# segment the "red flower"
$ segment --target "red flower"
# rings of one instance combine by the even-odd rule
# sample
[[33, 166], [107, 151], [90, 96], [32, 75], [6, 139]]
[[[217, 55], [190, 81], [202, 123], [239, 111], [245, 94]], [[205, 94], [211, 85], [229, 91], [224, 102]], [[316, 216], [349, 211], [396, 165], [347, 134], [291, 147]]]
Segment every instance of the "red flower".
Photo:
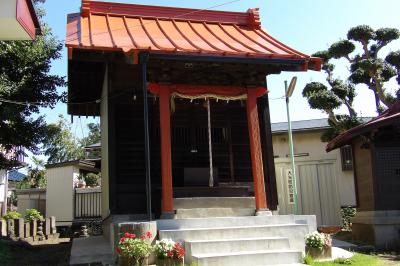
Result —
[[127, 238], [135, 238], [136, 236], [137, 235], [133, 234], [127, 232], [123, 235]]
[[185, 254], [185, 251], [183, 247], [180, 243], [175, 243], [173, 250], [175, 257], [179, 259], [183, 258]]
[[120, 243], [124, 243], [126, 239], [127, 238], [123, 237], [120, 239]]
[[145, 240], [147, 238], [145, 236], [141, 236], [140, 238], [141, 240]]
[[167, 253], [167, 257], [172, 258], [174, 254], [173, 255], [173, 251], [168, 251]]
[[146, 237], [149, 238], [153, 237], [152, 236], [151, 232], [149, 231], [146, 232]]
[[116, 251], [118, 254], [121, 254], [122, 250], [118, 247], [117, 246]]

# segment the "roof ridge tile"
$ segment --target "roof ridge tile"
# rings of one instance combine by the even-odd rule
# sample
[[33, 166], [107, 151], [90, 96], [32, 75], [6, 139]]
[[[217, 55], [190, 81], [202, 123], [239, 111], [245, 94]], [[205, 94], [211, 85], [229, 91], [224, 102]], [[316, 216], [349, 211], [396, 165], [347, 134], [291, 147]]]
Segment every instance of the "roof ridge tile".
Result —
[[[198, 20], [210, 22], [231, 23], [250, 26], [257, 25], [257, 20], [260, 24], [258, 9], [251, 9], [247, 12], [238, 12], [188, 8], [170, 7], [150, 5], [133, 4], [109, 2], [86, 0], [82, 0], [81, 7], [81, 13], [84, 18], [91, 13], [101, 14], [135, 16], [139, 17], [164, 18], [170, 19], [173, 18], [185, 20]], [[250, 22], [254, 24], [249, 24]]]

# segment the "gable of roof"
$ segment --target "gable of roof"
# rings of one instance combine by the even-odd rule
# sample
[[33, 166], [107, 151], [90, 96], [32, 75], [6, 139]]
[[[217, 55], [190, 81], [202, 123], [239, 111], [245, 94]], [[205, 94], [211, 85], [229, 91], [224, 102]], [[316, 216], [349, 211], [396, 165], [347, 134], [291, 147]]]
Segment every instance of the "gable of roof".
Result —
[[328, 152], [347, 144], [356, 137], [379, 128], [390, 125], [394, 123], [400, 123], [400, 101], [398, 101], [394, 104], [384, 112], [378, 116], [360, 125], [350, 129], [336, 137], [332, 141], [327, 144], [326, 151]]

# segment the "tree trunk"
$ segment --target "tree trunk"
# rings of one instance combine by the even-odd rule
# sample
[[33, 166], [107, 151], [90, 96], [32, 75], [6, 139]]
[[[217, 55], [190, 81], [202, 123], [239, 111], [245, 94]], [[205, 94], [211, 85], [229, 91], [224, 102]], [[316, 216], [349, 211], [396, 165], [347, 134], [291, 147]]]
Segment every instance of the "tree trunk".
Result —
[[333, 122], [337, 127], [339, 123], [335, 116], [334, 112], [331, 110], [325, 110], [328, 114], [329, 116], [329, 120]]
[[[373, 75], [372, 74], [372, 78], [375, 84], [375, 92], [379, 99], [386, 107], [390, 107], [391, 105], [391, 104], [388, 100], [384, 92], [382, 83], [376, 75], [377, 74]], [[378, 113], [380, 113], [378, 109], [377, 108]], [[379, 106], [380, 106], [379, 102], [378, 105]]]
[[355, 111], [350, 104], [350, 102], [349, 104], [346, 100], [344, 103], [348, 109], [349, 113], [349, 116], [352, 118], [356, 117], [356, 113]]

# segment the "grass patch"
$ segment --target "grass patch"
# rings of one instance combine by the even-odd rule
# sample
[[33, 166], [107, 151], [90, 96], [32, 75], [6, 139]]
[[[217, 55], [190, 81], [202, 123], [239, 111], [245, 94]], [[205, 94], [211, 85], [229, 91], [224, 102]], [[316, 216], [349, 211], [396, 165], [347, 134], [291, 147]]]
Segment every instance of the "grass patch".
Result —
[[355, 253], [355, 254], [352, 258], [345, 260], [347, 259], [338, 259], [332, 262], [313, 262], [309, 265], [314, 266], [338, 266], [343, 265], [364, 266], [381, 266], [385, 265], [385, 262], [381, 260], [376, 256], [357, 253]]

